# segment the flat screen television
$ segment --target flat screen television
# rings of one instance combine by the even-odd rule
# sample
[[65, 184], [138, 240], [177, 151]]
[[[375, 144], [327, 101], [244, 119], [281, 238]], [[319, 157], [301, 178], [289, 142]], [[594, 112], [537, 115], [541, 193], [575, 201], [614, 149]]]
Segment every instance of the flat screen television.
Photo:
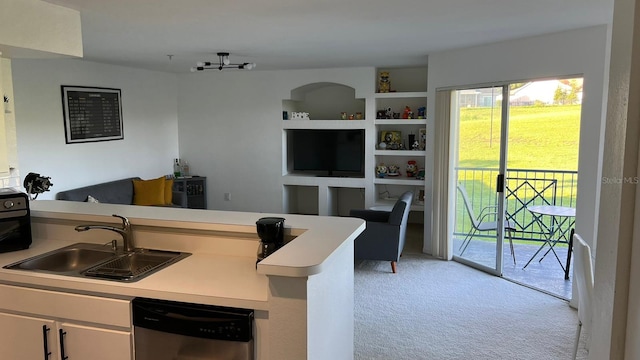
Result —
[[354, 177], [364, 177], [364, 146], [365, 138], [364, 129], [344, 129], [322, 130], [296, 129], [290, 131], [289, 141], [291, 145], [289, 154], [293, 159], [292, 169], [297, 173], [306, 173], [319, 176]]

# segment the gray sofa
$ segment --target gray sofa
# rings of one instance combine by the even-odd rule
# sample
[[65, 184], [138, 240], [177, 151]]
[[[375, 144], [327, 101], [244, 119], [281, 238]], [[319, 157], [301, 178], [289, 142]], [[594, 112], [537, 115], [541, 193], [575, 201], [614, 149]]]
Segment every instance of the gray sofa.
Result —
[[[86, 202], [90, 196], [96, 199], [101, 203], [120, 204], [132, 205], [134, 193], [133, 180], [141, 180], [137, 177], [134, 177], [102, 183], [84, 187], [63, 191], [57, 193], [55, 199], [60, 200]], [[185, 192], [173, 191], [172, 207], [187, 207], [187, 197]]]
[[408, 191], [401, 195], [394, 205], [392, 211], [386, 211], [359, 209], [351, 210], [349, 216], [360, 218], [366, 220], [366, 228], [356, 239], [354, 243], [354, 257], [358, 260], [372, 260], [391, 261], [392, 272], [396, 273], [396, 266], [404, 247], [406, 236], [408, 217], [413, 198], [413, 192]]

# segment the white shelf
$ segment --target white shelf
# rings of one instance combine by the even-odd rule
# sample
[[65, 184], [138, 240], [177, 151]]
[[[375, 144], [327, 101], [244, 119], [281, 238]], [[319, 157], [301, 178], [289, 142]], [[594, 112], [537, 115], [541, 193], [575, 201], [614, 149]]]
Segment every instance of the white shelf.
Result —
[[[376, 207], [379, 209], [389, 211], [392, 209], [397, 199], [377, 199], [376, 203], [375, 201], [374, 207]], [[411, 206], [410, 209], [412, 211], [424, 211], [424, 202], [418, 202], [414, 201]]]
[[375, 93], [374, 97], [379, 99], [386, 98], [396, 98], [427, 97], [428, 95], [429, 94], [425, 91], [423, 92], [401, 92], [379, 93]]
[[375, 122], [376, 125], [426, 125], [427, 121], [426, 119], [376, 119]]
[[423, 157], [426, 155], [426, 151], [422, 150], [375, 150], [373, 155], [380, 156], [394, 156], [415, 157]]
[[366, 126], [366, 120], [282, 120], [283, 129], [364, 129]]
[[425, 185], [425, 179], [419, 180], [413, 178], [409, 178], [401, 176], [396, 177], [374, 178], [374, 184], [400, 185], [423, 186]]
[[283, 176], [283, 185], [317, 186], [345, 187], [360, 188], [365, 187], [366, 183], [366, 178], [340, 177], [329, 177], [308, 175], [288, 174]]

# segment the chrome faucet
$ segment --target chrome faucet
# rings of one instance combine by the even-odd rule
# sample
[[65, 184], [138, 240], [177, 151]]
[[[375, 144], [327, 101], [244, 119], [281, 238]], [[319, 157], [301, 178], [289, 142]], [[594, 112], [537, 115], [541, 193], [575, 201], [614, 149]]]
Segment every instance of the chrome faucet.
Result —
[[111, 215], [120, 218], [122, 221], [122, 228], [117, 227], [113, 226], [103, 225], [79, 225], [75, 227], [75, 231], [81, 232], [93, 229], [97, 229], [108, 230], [115, 232], [121, 235], [123, 240], [123, 247], [126, 252], [133, 252], [135, 249], [133, 239], [133, 235], [130, 222], [127, 218], [116, 214]]

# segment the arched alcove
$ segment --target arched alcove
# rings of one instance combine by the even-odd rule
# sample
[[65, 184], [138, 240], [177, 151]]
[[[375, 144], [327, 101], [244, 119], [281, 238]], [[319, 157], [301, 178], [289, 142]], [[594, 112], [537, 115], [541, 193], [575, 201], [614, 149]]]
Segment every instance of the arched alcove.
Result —
[[357, 99], [355, 96], [355, 88], [341, 84], [329, 82], [319, 82], [301, 86], [292, 90], [290, 99], [283, 99], [283, 111], [291, 112], [308, 112], [311, 120], [339, 120], [342, 112], [349, 115], [354, 114], [361, 113], [364, 119], [365, 109], [365, 99]]

